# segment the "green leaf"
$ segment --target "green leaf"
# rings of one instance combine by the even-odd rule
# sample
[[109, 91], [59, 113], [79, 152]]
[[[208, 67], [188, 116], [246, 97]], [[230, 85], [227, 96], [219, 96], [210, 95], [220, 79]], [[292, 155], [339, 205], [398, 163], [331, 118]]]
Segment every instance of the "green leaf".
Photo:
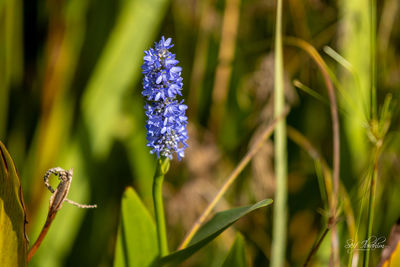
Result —
[[114, 263], [114, 267], [123, 267], [127, 266], [132, 267], [136, 266], [141, 267], [152, 266], [156, 261], [158, 254], [158, 248], [155, 224], [152, 218], [134, 190], [131, 188], [127, 188], [124, 193], [122, 199], [122, 208], [121, 221], [119, 227]]
[[161, 264], [173, 263], [177, 264], [183, 261], [189, 257], [201, 248], [206, 245], [239, 219], [252, 211], [256, 210], [256, 209], [270, 205], [273, 201], [270, 199], [265, 199], [253, 205], [235, 208], [217, 213], [211, 220], [204, 224], [194, 236], [187, 248], [175, 252], [161, 259]]
[[21, 185], [13, 160], [2, 142], [0, 140], [0, 223], [0, 266], [26, 266], [26, 256], [28, 243], [25, 234], [25, 224], [26, 218]]
[[234, 243], [231, 248], [222, 266], [223, 267], [243, 267], [248, 266], [246, 258], [244, 237], [238, 232]]
[[[118, 123], [115, 119], [121, 111], [122, 101], [126, 96], [126, 92], [136, 80], [140, 72], [140, 67], [145, 50], [151, 45], [159, 25], [164, 16], [168, 0], [133, 0], [131, 1], [125, 1], [113, 30], [100, 58], [83, 96], [82, 108], [91, 138], [94, 153], [99, 157], [107, 155], [112, 143], [115, 134], [120, 131]], [[131, 89], [137, 91], [136, 95], [140, 96], [140, 89]]]

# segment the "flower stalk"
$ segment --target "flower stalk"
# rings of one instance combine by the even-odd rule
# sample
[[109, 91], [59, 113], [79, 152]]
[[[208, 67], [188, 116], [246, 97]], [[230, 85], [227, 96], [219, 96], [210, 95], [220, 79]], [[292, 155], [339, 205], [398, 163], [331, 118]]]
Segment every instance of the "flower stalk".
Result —
[[157, 168], [155, 174], [153, 184], [153, 199], [155, 216], [157, 232], [158, 243], [159, 251], [161, 257], [165, 256], [169, 253], [168, 248], [166, 228], [164, 210], [163, 203], [162, 190], [162, 186], [165, 174], [168, 172], [170, 163], [168, 158], [165, 157], [158, 160], [157, 164]]

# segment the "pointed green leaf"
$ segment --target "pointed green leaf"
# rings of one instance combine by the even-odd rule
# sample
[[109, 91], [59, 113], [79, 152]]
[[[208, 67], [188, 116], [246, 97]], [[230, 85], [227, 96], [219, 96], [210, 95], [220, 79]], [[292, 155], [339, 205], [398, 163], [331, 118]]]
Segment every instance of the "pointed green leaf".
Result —
[[134, 190], [131, 188], [127, 188], [124, 193], [122, 198], [121, 217], [121, 221], [119, 226], [117, 242], [114, 263], [114, 267], [144, 267], [153, 265], [158, 255], [158, 248], [155, 224], [152, 218]]
[[248, 266], [246, 258], [244, 237], [238, 232], [236, 236], [235, 241], [230, 250], [222, 266], [223, 267], [243, 267]]
[[21, 185], [13, 160], [2, 142], [0, 140], [0, 266], [26, 266], [27, 240], [25, 234], [25, 208], [22, 195], [22, 190]]
[[273, 201], [270, 199], [265, 199], [253, 205], [235, 208], [217, 213], [211, 220], [204, 224], [194, 236], [187, 248], [175, 252], [161, 259], [162, 264], [172, 263], [176, 264], [182, 262], [211, 241], [239, 219], [252, 211], [256, 210], [256, 209], [270, 205]]

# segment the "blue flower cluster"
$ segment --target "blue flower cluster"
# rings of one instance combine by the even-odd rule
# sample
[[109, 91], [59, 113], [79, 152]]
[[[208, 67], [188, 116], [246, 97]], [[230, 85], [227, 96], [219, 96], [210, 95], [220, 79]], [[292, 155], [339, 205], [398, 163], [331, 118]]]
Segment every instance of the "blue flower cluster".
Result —
[[172, 159], [175, 151], [179, 161], [184, 155], [184, 151], [187, 146], [186, 141], [188, 139], [186, 127], [187, 123], [187, 118], [184, 113], [187, 107], [183, 102], [176, 99], [177, 95], [182, 96], [181, 92], [183, 84], [181, 75], [182, 67], [176, 66], [179, 62], [175, 59], [175, 55], [168, 50], [173, 46], [171, 38], [165, 39], [163, 35], [159, 43], [156, 42], [154, 47], [145, 52], [144, 62], [141, 68], [144, 75], [143, 82], [143, 90], [142, 94], [146, 99], [145, 109], [148, 120], [146, 125], [148, 146], [152, 148], [151, 153], [156, 153], [158, 157], [163, 156]]

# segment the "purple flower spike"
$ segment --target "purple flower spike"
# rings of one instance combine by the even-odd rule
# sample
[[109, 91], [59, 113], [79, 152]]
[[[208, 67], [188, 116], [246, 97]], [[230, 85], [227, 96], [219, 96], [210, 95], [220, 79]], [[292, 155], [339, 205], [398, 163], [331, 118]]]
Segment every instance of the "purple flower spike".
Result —
[[186, 129], [187, 119], [185, 113], [187, 106], [183, 104], [183, 100], [178, 101], [176, 97], [182, 95], [181, 91], [183, 86], [181, 74], [182, 67], [176, 66], [179, 62], [169, 50], [173, 46], [171, 38], [165, 40], [164, 35], [160, 41], [155, 43], [154, 47], [144, 52], [145, 56], [143, 58], [144, 62], [141, 68], [144, 75], [143, 82], [143, 89], [142, 94], [146, 99], [145, 109], [148, 120], [146, 124], [148, 146], [152, 148], [151, 153], [156, 153], [158, 157], [162, 156], [172, 159], [174, 152], [179, 160], [184, 157], [184, 151], [188, 145], [186, 142], [188, 138]]

